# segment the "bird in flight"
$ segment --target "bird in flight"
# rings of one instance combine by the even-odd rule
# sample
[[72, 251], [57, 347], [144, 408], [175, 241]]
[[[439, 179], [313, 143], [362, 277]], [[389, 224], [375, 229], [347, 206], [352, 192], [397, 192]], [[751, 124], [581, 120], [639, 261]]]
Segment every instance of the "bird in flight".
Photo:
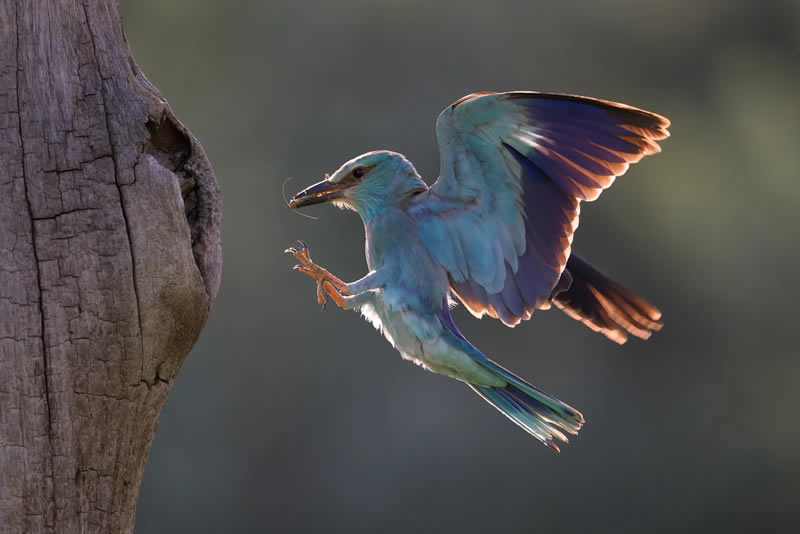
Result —
[[581, 201], [593, 201], [635, 162], [661, 150], [656, 141], [668, 137], [668, 118], [623, 104], [580, 96], [531, 92], [484, 93], [470, 94], [451, 104], [438, 117], [436, 131], [440, 154], [440, 175], [429, 187], [404, 155], [384, 150], [365, 153], [343, 164], [335, 173], [296, 194], [289, 202], [291, 209], [326, 202], [358, 212], [365, 226], [368, 275], [348, 284], [313, 262], [303, 242], [286, 250], [300, 262], [294, 268], [316, 279], [318, 303], [324, 305], [329, 297], [342, 309], [359, 310], [404, 357], [426, 369], [463, 381], [481, 397], [544, 444], [557, 451], [556, 439], [567, 443], [567, 434], [576, 434], [585, 421], [580, 412], [500, 366], [474, 347], [455, 326], [449, 310], [454, 296], [476, 317], [488, 315], [512, 327], [554, 304], [565, 313], [620, 344], [630, 335], [645, 339], [662, 327], [660, 310], [571, 252], [572, 235], [577, 227]]

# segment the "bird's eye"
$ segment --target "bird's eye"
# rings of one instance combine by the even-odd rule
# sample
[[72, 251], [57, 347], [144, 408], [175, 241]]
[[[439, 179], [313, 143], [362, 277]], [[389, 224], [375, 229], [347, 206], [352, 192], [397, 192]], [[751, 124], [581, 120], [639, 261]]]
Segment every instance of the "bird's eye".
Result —
[[364, 176], [365, 172], [365, 169], [361, 167], [357, 167], [352, 171], [352, 175], [356, 178], [360, 178]]

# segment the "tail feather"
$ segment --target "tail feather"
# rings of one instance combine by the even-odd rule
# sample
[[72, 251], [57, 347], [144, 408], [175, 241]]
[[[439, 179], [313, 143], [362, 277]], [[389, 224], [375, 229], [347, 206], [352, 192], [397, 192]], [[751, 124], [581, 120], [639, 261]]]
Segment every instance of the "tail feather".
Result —
[[552, 396], [542, 391], [490, 360], [480, 361], [486, 368], [504, 379], [508, 384], [504, 387], [491, 387], [468, 384], [474, 391], [511, 420], [553, 450], [560, 451], [555, 440], [569, 442], [566, 433], [576, 435], [585, 421], [582, 414], [573, 408]]
[[584, 260], [573, 254], [569, 259], [564, 273], [571, 277], [572, 282], [568, 289], [556, 292], [550, 298], [563, 311], [573, 318], [581, 321], [591, 329], [602, 333], [612, 340], [621, 344], [626, 342], [629, 334], [647, 340], [653, 332], [662, 329], [661, 313], [657, 308], [644, 299], [611, 279]]

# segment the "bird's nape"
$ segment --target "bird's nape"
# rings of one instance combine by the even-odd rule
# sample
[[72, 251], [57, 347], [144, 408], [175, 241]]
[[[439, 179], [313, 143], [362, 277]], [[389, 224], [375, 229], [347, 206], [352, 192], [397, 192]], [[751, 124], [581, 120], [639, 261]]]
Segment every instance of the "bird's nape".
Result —
[[289, 207], [296, 208], [329, 202], [340, 208], [354, 210], [364, 218], [369, 218], [383, 210], [390, 209], [397, 200], [405, 197], [412, 193], [426, 190], [427, 186], [421, 179], [412, 165], [402, 154], [385, 150], [367, 152], [345, 163], [330, 176], [296, 194], [289, 202]]

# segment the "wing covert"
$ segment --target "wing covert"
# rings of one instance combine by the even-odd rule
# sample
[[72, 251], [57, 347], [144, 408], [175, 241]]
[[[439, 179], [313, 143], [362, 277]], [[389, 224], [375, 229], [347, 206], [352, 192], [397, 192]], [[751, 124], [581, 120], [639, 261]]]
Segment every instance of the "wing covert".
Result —
[[409, 210], [418, 222], [422, 240], [449, 275], [451, 289], [474, 315], [488, 314], [512, 326], [530, 317], [534, 309], [550, 307], [550, 296], [556, 288], [570, 254], [573, 233], [577, 227], [581, 200], [592, 201], [632, 164], [660, 150], [655, 141], [668, 137], [669, 120], [661, 116], [622, 104], [579, 96], [528, 92], [478, 93], [462, 98], [444, 110], [437, 120], [437, 138], [440, 150], [440, 176], [430, 189], [416, 197]]

